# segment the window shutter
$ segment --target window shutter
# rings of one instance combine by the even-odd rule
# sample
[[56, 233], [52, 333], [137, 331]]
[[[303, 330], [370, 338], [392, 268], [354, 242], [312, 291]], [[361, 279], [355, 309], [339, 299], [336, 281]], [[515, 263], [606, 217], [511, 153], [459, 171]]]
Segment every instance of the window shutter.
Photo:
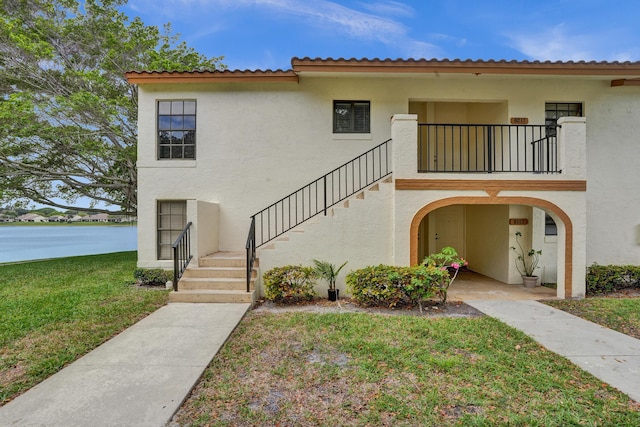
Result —
[[353, 131], [357, 133], [370, 133], [370, 118], [369, 103], [354, 103], [354, 126]]

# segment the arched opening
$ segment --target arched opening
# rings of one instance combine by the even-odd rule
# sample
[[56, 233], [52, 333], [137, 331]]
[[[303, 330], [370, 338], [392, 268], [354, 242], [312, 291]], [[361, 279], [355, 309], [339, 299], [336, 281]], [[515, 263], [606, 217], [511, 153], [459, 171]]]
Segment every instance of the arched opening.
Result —
[[[556, 296], [570, 298], [572, 294], [572, 257], [573, 227], [569, 216], [558, 206], [546, 200], [527, 197], [453, 197], [432, 202], [420, 209], [414, 216], [411, 224], [410, 247], [410, 259], [412, 264], [418, 263], [426, 254], [438, 251], [441, 246], [454, 246], [461, 255], [467, 257], [480, 273], [505, 283], [515, 283], [519, 275], [512, 264], [509, 240], [516, 231], [526, 230], [527, 238], [526, 244], [535, 247], [545, 241], [544, 230], [546, 214], [552, 219], [557, 228], [553, 256], [555, 263], [553, 270], [558, 288]], [[533, 223], [539, 224], [539, 230], [534, 230]]]

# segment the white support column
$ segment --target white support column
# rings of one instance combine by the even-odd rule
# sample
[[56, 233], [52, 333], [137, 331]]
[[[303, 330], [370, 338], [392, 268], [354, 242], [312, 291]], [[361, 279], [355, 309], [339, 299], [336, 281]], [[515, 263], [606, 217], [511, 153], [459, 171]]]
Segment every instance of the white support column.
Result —
[[562, 179], [571, 179], [582, 180], [586, 179], [586, 118], [582, 117], [563, 117], [557, 120], [560, 127], [558, 134], [558, 166], [562, 173]]
[[418, 134], [417, 119], [418, 116], [414, 114], [395, 114], [391, 120], [391, 136], [393, 143], [393, 173], [395, 178], [402, 178], [415, 177], [417, 170], [417, 138]]
[[[393, 152], [392, 156], [393, 160], [392, 167], [394, 179], [403, 178], [414, 178], [417, 173], [417, 115], [411, 114], [397, 114], [392, 117], [391, 124], [391, 132]], [[398, 205], [398, 194], [394, 190], [393, 197], [392, 229], [393, 237], [392, 257], [394, 265], [409, 265], [410, 261], [410, 215]]]

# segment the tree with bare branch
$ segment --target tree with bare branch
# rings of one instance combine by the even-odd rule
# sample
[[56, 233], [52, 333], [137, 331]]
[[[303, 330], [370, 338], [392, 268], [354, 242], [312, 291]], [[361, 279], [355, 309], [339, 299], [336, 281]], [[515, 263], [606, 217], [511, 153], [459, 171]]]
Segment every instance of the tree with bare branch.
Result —
[[127, 0], [1, 0], [0, 9], [0, 203], [16, 204], [34, 202], [69, 210], [80, 197], [91, 200], [90, 211], [107, 211], [100, 206], [116, 206], [125, 214], [136, 214], [136, 192], [137, 88], [126, 81], [123, 73], [134, 70], [163, 70], [172, 71], [225, 69], [220, 57], [207, 58], [180, 41], [167, 24], [162, 31], [154, 26], [145, 26], [138, 17], [131, 20], [119, 10]]

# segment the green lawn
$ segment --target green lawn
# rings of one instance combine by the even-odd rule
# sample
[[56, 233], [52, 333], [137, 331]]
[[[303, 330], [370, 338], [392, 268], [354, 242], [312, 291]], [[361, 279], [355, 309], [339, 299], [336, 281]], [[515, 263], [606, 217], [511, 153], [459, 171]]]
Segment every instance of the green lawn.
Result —
[[598, 297], [578, 300], [570, 300], [544, 301], [549, 305], [598, 324], [631, 336], [640, 339], [640, 298], [610, 298]]
[[411, 426], [566, 426], [575, 425], [598, 426], [640, 426], [640, 410], [633, 401], [562, 358], [546, 350], [522, 333], [489, 317], [433, 319], [409, 316], [385, 316], [357, 313], [326, 314], [292, 313], [277, 314], [252, 312], [248, 314], [207, 370], [202, 380], [175, 418], [180, 425], [209, 426], [259, 425], [358, 426], [366, 425]]
[[136, 252], [122, 252], [112, 254], [64, 258], [34, 262], [0, 265], [0, 402], [4, 403], [41, 381], [166, 303], [167, 291], [140, 289], [133, 286], [133, 273], [136, 262]]

